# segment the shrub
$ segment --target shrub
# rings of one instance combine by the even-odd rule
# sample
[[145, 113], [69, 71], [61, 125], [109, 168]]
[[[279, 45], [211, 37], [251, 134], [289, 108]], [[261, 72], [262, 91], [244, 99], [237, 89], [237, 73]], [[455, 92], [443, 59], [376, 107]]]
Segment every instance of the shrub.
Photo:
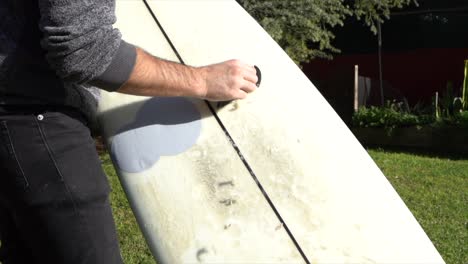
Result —
[[[393, 101], [394, 102], [387, 102], [386, 107], [378, 107], [372, 106], [368, 108], [366, 107], [360, 108], [353, 116], [353, 127], [380, 127], [392, 130], [394, 128], [399, 127], [420, 126], [433, 123], [435, 119], [432, 115], [426, 114], [413, 114], [404, 104]], [[406, 108], [408, 110], [402, 110]]]

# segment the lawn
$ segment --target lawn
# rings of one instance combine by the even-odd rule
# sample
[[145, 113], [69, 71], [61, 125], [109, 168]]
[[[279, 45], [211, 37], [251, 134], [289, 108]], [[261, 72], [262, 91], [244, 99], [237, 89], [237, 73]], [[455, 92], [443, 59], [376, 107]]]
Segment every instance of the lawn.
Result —
[[468, 263], [468, 158], [448, 157], [439, 157], [424, 155], [418, 155], [394, 152], [387, 152], [380, 150], [369, 150], [370, 154], [403, 199], [443, 257], [447, 264], [455, 264]]
[[[388, 152], [381, 150], [370, 150], [369, 152], [415, 216], [443, 257], [448, 264], [468, 263], [468, 251], [466, 247], [468, 243], [468, 158], [446, 157], [438, 157], [433, 155], [413, 154], [394, 152]], [[108, 157], [103, 155], [103, 166], [108, 175], [113, 188], [112, 198], [112, 204], [120, 238], [122, 252], [125, 262], [129, 264], [138, 263], [155, 263], [137, 227], [135, 219], [131, 213], [130, 209]]]

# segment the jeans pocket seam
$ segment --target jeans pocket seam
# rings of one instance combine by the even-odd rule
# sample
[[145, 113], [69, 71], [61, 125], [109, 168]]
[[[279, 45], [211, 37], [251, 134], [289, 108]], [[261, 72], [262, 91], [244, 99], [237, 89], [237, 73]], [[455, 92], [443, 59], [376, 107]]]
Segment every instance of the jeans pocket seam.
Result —
[[51, 149], [45, 136], [45, 134], [41, 126], [37, 120], [36, 119], [36, 124], [41, 137], [42, 141], [51, 160], [57, 173], [60, 178], [60, 181], [64, 182], [64, 178], [58, 166], [54, 156]]
[[20, 163], [14, 146], [13, 143], [10, 131], [9, 130], [7, 124], [6, 126], [6, 121], [2, 121], [2, 125], [4, 129], [4, 132], [8, 140], [8, 142], [10, 154], [14, 159], [16, 163], [17, 167], [17, 169], [21, 175], [26, 185], [24, 188], [28, 188], [29, 186], [29, 182]]
[[38, 129], [42, 140], [48, 154], [55, 168], [55, 169], [59, 176], [61, 181], [63, 184], [73, 204], [75, 211], [79, 214], [77, 207], [76, 202], [72, 193], [69, 187], [66, 182], [64, 177], [59, 167], [51, 149], [46, 138], [46, 135], [40, 124], [38, 120], [35, 120]]
[[46, 137], [46, 134], [39, 121], [36, 118], [35, 122], [40, 134], [40, 136], [48, 154], [50, 158], [51, 159], [56, 171], [57, 172], [64, 187], [73, 205], [74, 211], [77, 215], [79, 217], [80, 221], [83, 226], [87, 226], [86, 221], [86, 220], [83, 216], [78, 209], [77, 203], [78, 203], [74, 196], [65, 179], [62, 173], [54, 156], [54, 154], [50, 146]]

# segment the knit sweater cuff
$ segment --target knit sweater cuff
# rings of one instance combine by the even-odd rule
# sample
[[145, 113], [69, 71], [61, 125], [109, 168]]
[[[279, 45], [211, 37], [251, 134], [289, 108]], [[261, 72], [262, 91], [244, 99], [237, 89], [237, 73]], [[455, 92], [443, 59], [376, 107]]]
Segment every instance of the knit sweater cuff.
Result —
[[120, 46], [113, 58], [110, 64], [104, 72], [99, 76], [93, 79], [90, 83], [92, 85], [111, 92], [115, 91], [121, 87], [129, 78], [132, 72], [136, 62], [136, 47], [128, 43], [123, 40], [121, 40]]

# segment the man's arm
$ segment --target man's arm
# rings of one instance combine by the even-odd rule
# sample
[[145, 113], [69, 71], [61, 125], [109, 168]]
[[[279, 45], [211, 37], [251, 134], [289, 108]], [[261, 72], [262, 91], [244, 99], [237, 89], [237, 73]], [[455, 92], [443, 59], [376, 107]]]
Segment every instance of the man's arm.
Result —
[[254, 68], [236, 60], [208, 66], [195, 68], [167, 61], [154, 57], [140, 49], [122, 40], [120, 32], [112, 27], [116, 20], [115, 15], [115, 0], [94, 0], [80, 1], [58, 0], [38, 0], [41, 17], [39, 25], [44, 36], [41, 43], [47, 53], [46, 55], [50, 65], [65, 82], [88, 83], [109, 91], [115, 91], [136, 95], [159, 96], [187, 96], [213, 100], [227, 100], [244, 98], [247, 93], [255, 89], [256, 77]]
[[137, 47], [137, 57], [134, 69], [129, 79], [121, 88], [116, 91], [135, 95], [156, 96], [183, 96], [196, 97], [215, 101], [219, 101], [245, 98], [247, 93], [254, 91], [256, 87], [257, 78], [255, 68], [237, 60], [228, 61], [218, 64], [195, 68], [164, 60], [154, 57]]
[[40, 13], [39, 27], [43, 34], [41, 41], [42, 48], [46, 51], [46, 57], [51, 67], [64, 82], [83, 83], [89, 83], [109, 91], [115, 91], [127, 80], [134, 66], [136, 55], [136, 51], [134, 46], [123, 41], [120, 32], [112, 26], [116, 22], [115, 11], [115, 0], [92, 0], [80, 1], [58, 0], [37, 0]]

